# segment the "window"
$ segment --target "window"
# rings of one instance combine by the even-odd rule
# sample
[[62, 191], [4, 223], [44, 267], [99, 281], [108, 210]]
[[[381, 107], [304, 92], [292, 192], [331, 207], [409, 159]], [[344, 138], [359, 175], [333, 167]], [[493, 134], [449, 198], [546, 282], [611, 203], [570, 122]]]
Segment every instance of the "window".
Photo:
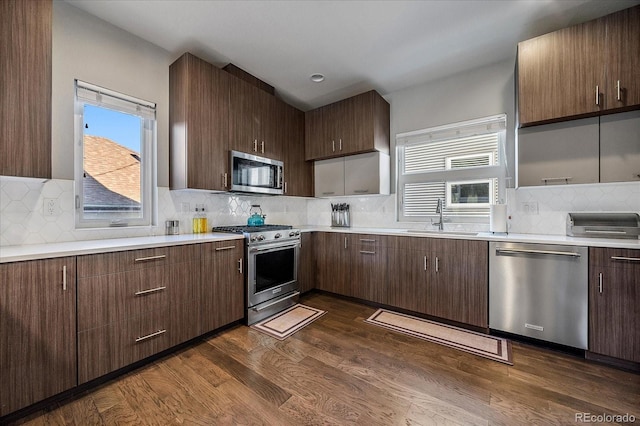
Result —
[[506, 134], [506, 115], [495, 116], [396, 135], [397, 162], [398, 176], [397, 180], [398, 214], [399, 221], [426, 221], [435, 216], [438, 199], [443, 199], [445, 214], [450, 217], [473, 221], [473, 218], [484, 218], [489, 216], [489, 205], [497, 203], [504, 191], [505, 166], [504, 155], [504, 146]]
[[154, 207], [156, 122], [155, 117], [155, 104], [76, 80], [75, 95], [75, 133], [76, 137], [75, 160], [76, 226], [81, 228], [120, 226], [151, 225]]

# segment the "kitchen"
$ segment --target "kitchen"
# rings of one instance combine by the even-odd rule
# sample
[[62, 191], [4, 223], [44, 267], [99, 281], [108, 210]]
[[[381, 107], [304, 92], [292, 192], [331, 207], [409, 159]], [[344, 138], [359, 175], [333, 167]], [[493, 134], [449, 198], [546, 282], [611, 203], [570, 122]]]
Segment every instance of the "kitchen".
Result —
[[[344, 198], [258, 197], [222, 192], [170, 190], [169, 101], [169, 67], [183, 52], [170, 53], [94, 17], [66, 2], [54, 2], [53, 15], [51, 180], [0, 177], [1, 226], [0, 247], [3, 257], [8, 247], [28, 248], [39, 244], [121, 238], [141, 238], [164, 234], [164, 221], [170, 219], [180, 220], [181, 234], [188, 234], [195, 205], [204, 204], [211, 225], [233, 225], [246, 222], [252, 204], [260, 204], [268, 222], [309, 226], [313, 229], [326, 229], [330, 224], [330, 203], [350, 203], [352, 231], [367, 233], [373, 228], [401, 229], [432, 226], [424, 222], [407, 224], [396, 221], [397, 207], [395, 194]], [[157, 226], [140, 229], [79, 229], [75, 227], [73, 121], [73, 82], [75, 78], [96, 83], [157, 102], [158, 136], [157, 197], [158, 201]], [[516, 39], [509, 58], [462, 71], [445, 73], [437, 80], [382, 94], [391, 107], [390, 134], [392, 147], [397, 134], [506, 112], [507, 129], [516, 129], [514, 60]], [[560, 186], [507, 187], [505, 196], [509, 210], [509, 232], [513, 234], [541, 234], [561, 239], [565, 235], [566, 217], [569, 212], [584, 211], [639, 212], [640, 190], [637, 182], [616, 183]], [[270, 345], [241, 327], [211, 340], [216, 349], [200, 349], [198, 354], [184, 353], [181, 362], [187, 357], [214, 359], [226, 368], [227, 373], [216, 370], [225, 389], [252, 400], [265, 415], [275, 416], [273, 407], [289, 407], [305, 394], [308, 399], [294, 408], [308, 407], [311, 396], [327, 404], [326, 411], [342, 408], [352, 414], [336, 417], [344, 422], [369, 419], [359, 401], [340, 406], [339, 402], [322, 393], [304, 394], [304, 386], [290, 382], [266, 371], [259, 372], [254, 380], [276, 396], [255, 399], [255, 391], [238, 385], [242, 371], [241, 356], [233, 340], [243, 338], [245, 349], [278, 360], [294, 370], [294, 362], [269, 353], [259, 345]], [[567, 389], [562, 397], [581, 399], [579, 404], [566, 403], [574, 410], [615, 413], [632, 412], [638, 401], [638, 376], [579, 360], [571, 365], [574, 359], [521, 346], [529, 369], [510, 371], [542, 392], [529, 405], [520, 399], [513, 403], [524, 411], [522, 421], [553, 422], [554, 417], [544, 417], [535, 406], [538, 402], [557, 415], [568, 415], [566, 406], [552, 401], [561, 397], [555, 391], [549, 391], [534, 376], [545, 374], [536, 367], [536, 359], [547, 369], [558, 363], [568, 370], [587, 369], [592, 380], [572, 382], [574, 386], [612, 386], [605, 388], [622, 401], [630, 401], [630, 405], [612, 405], [595, 395], [576, 397]], [[299, 347], [289, 343], [280, 348], [311, 369], [333, 374], [341, 355], [348, 358], [351, 350], [363, 351], [369, 356], [361, 362], [380, 366], [372, 360], [374, 350], [385, 352], [384, 362], [391, 362], [393, 352], [377, 344], [367, 349], [362, 338], [351, 344], [334, 340], [322, 343], [313, 334]], [[465, 418], [459, 407], [472, 401], [463, 398], [455, 404], [452, 393], [447, 403], [413, 404], [412, 418], [418, 423], [429, 423], [428, 412], [441, 417], [448, 410], [454, 410], [454, 420], [464, 423], [482, 422], [477, 416]], [[342, 307], [344, 317], [366, 317], [371, 308], [321, 294], [315, 303], [331, 312]], [[375, 339], [390, 339], [416, 356], [419, 365], [428, 361], [406, 340], [366, 329], [363, 333]], [[439, 373], [445, 375], [447, 359], [465, 361], [443, 349], [419, 346], [441, 361]], [[457, 231], [489, 231], [487, 222], [456, 224], [445, 221], [445, 229]], [[506, 132], [506, 146], [510, 177], [515, 175], [515, 132]], [[132, 383], [150, 380], [162, 383], [166, 365], [152, 364], [147, 380], [130, 376]], [[331, 331], [346, 337], [329, 318], [326, 329], [318, 334], [329, 340]], [[509, 374], [505, 366], [475, 365], [499, 375]], [[625, 390], [615, 388], [610, 378], [599, 383], [595, 376], [610, 375], [626, 386]], [[51, 217], [43, 212], [43, 199], [56, 199]], [[332, 344], [348, 345], [338, 353], [320, 349]], [[340, 100], [318, 95], [317, 106]], [[410, 368], [400, 374], [412, 388]], [[344, 362], [344, 369], [363, 368], [355, 362]], [[377, 416], [372, 421], [380, 423], [384, 413], [368, 407]], [[80, 409], [81, 400], [66, 405], [68, 410]], [[519, 391], [508, 387], [496, 399]], [[387, 370], [376, 384], [381, 386], [390, 375]], [[295, 394], [287, 404], [283, 388]], [[366, 91], [370, 86], [351, 91], [347, 96]], [[561, 418], [558, 422], [574, 422], [572, 415]], [[207, 389], [224, 398], [224, 394], [208, 385]], [[638, 2], [626, 2], [616, 10], [632, 6]], [[235, 380], [227, 380], [229, 371], [236, 371]], [[502, 422], [484, 412], [489, 422]], [[277, 417], [267, 418], [266, 423], [278, 423]], [[489, 380], [486, 373], [480, 373], [482, 380]], [[319, 389], [336, 389], [318, 384]], [[476, 406], [475, 415], [484, 411]], [[400, 404], [402, 410], [407, 411], [407, 405]], [[483, 387], [483, 398], [489, 395]]]

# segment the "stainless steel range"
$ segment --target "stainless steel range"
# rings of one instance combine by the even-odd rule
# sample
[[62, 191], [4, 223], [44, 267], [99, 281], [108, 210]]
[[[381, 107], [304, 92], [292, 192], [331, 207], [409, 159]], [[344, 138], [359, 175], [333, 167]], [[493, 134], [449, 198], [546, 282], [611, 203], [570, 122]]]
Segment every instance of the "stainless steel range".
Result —
[[247, 323], [250, 325], [285, 309], [295, 304], [300, 293], [297, 278], [300, 244], [300, 230], [284, 225], [242, 226], [233, 226], [213, 227], [214, 232], [242, 233], [245, 237], [246, 267], [246, 289]]

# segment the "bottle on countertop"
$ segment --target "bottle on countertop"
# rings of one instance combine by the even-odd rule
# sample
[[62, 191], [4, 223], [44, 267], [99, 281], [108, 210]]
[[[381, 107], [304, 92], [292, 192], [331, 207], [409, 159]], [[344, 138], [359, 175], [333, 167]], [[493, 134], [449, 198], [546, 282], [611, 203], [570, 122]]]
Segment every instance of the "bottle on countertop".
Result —
[[202, 233], [206, 233], [208, 229], [208, 224], [207, 217], [205, 211], [204, 204], [196, 204], [196, 212], [193, 218], [193, 234]]

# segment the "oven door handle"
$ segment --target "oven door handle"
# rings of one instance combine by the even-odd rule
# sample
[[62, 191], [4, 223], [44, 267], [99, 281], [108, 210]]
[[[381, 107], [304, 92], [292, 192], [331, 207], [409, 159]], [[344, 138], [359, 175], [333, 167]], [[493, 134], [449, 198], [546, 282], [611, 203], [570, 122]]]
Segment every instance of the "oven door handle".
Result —
[[268, 247], [260, 248], [258, 247], [250, 248], [249, 252], [254, 253], [265, 252], [270, 251], [274, 251], [300, 247], [300, 244], [301, 243], [297, 242], [293, 244], [283, 245], [271, 245]]
[[256, 312], [258, 312], [268, 308], [283, 301], [300, 295], [300, 291], [297, 291], [287, 296], [270, 303], [263, 306], [251, 308]]

